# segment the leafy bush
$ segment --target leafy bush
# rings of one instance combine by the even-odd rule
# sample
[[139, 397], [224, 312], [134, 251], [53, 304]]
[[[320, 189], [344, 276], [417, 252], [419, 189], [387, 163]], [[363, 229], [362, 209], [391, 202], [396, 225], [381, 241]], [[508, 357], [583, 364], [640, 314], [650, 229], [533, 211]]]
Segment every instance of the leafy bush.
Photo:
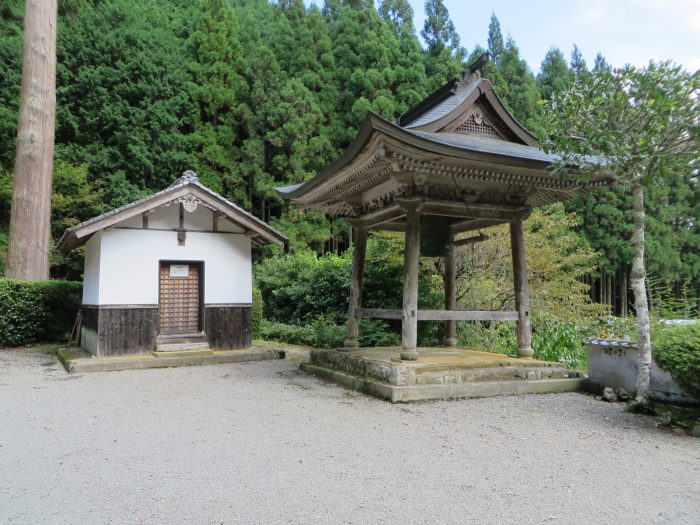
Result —
[[533, 339], [532, 344], [534, 352], [534, 358], [549, 361], [562, 362], [567, 364], [570, 369], [585, 370], [587, 366], [587, 354], [582, 344], [585, 335], [579, 328], [570, 323], [565, 323], [551, 318], [539, 320], [533, 332]]
[[691, 395], [700, 400], [700, 322], [686, 325], [658, 328], [652, 333], [653, 351], [654, 359], [659, 366], [670, 373], [677, 382]]
[[481, 351], [492, 352], [515, 356], [517, 349], [516, 324], [509, 322], [493, 322], [489, 323], [473, 322], [457, 322], [458, 344], [461, 347]]
[[[571, 323], [566, 323], [555, 317], [540, 314], [533, 316], [532, 346], [534, 351], [534, 358], [547, 361], [562, 362], [567, 364], [570, 369], [585, 370], [587, 357], [582, 341], [588, 333]], [[458, 322], [458, 329], [459, 346], [476, 350], [500, 353], [513, 356], [517, 354], [516, 322]]]
[[376, 347], [397, 346], [401, 344], [401, 339], [399, 334], [391, 329], [390, 324], [386, 321], [375, 319], [361, 319], [358, 341], [359, 345], [363, 347]]
[[[265, 319], [294, 326], [305, 326], [321, 316], [335, 326], [345, 326], [347, 318], [352, 259], [352, 252], [348, 251], [341, 256], [330, 254], [320, 257], [310, 251], [265, 259], [256, 265], [254, 270], [256, 286], [260, 288], [263, 298]], [[378, 232], [372, 234], [368, 241], [363, 286], [363, 306], [370, 308], [401, 308], [403, 284], [403, 241], [401, 236]], [[442, 280], [436, 276], [427, 261], [423, 261], [420, 271], [419, 288], [419, 304], [421, 308], [439, 308], [443, 301]], [[400, 334], [400, 324], [381, 322], [368, 324], [364, 320], [360, 330], [361, 340], [392, 344], [396, 339], [390, 334]], [[425, 345], [434, 344], [439, 337], [442, 323], [420, 322], [419, 326], [420, 344]], [[366, 336], [362, 333], [365, 329], [370, 331]]]
[[252, 325], [253, 337], [259, 337], [260, 333], [263, 316], [263, 304], [262, 293], [258, 288], [254, 288], [252, 296]]
[[52, 280], [31, 282], [0, 278], [0, 347], [21, 345], [41, 341], [53, 341], [66, 340], [72, 328], [81, 303], [82, 284], [78, 282]]
[[[263, 319], [260, 325], [260, 331], [255, 335], [261, 339], [310, 346], [317, 348], [335, 348], [343, 346], [346, 333], [346, 326], [334, 324], [323, 316], [319, 316], [306, 325], [287, 324]], [[400, 336], [391, 330], [385, 321], [370, 319], [362, 319], [360, 329], [360, 335], [358, 339], [360, 346], [396, 346], [400, 344]]]
[[260, 289], [264, 300], [264, 317], [271, 321], [300, 325], [306, 323], [320, 315], [325, 316], [339, 324], [347, 314], [347, 300], [350, 278], [350, 264], [347, 256], [327, 255], [319, 258], [311, 251], [264, 260], [256, 266], [255, 276], [256, 284]]
[[312, 346], [316, 348], [330, 348], [339, 347], [343, 345], [345, 334], [345, 327], [332, 324], [326, 317], [320, 316], [308, 323], [304, 325], [294, 325], [271, 321], [264, 319], [261, 324], [260, 335], [261, 339], [278, 341], [293, 344]]

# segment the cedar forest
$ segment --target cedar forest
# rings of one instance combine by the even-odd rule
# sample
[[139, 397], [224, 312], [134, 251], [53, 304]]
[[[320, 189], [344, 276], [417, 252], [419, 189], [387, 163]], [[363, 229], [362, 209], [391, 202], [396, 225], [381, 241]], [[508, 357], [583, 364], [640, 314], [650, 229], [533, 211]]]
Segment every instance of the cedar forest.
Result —
[[[569, 58], [555, 47], [543, 57], [540, 71], [534, 74], [521, 57], [515, 39], [504, 37], [496, 15], [492, 15], [485, 48], [464, 49], [442, 0], [427, 0], [425, 27], [415, 29], [408, 0], [327, 0], [321, 8], [298, 0], [168, 0], [74, 0], [61, 2], [57, 46], [57, 105], [52, 233], [55, 242], [66, 227], [166, 187], [187, 168], [195, 170], [203, 183], [285, 232], [296, 255], [265, 258], [256, 266], [256, 282], [265, 295], [266, 318], [297, 324], [330, 316], [332, 323], [316, 325], [317, 331], [343, 322], [344, 298], [324, 294], [324, 281], [310, 275], [308, 268], [324, 266], [328, 274], [347, 274], [348, 264], [337, 266], [348, 246], [348, 223], [288, 205], [275, 194], [274, 187], [306, 181], [343, 152], [369, 110], [392, 120], [457, 74], [485, 50], [491, 55], [485, 74], [515, 118], [544, 142], [549, 135], [545, 103], [588, 74], [612, 68], [601, 53], [589, 67], [575, 44]], [[608, 188], [532, 214], [528, 229], [533, 291], [559, 318], [568, 318], [570, 295], [609, 305], [614, 313], [627, 313], [627, 279], [631, 258], [631, 196], [625, 188]], [[647, 261], [651, 304], [661, 314], [696, 315], [700, 288], [700, 197], [696, 175], [689, 171], [647, 186]], [[6, 251], [21, 73], [23, 1], [3, 0], [0, 10], [0, 232], [0, 269]], [[495, 309], [508, 302], [507, 254], [502, 254], [504, 237], [496, 230], [489, 240], [460, 258], [461, 300]], [[380, 273], [382, 264], [400, 268], [401, 243], [390, 235], [378, 235], [370, 249], [369, 266]], [[52, 253], [52, 277], [81, 279], [81, 252], [64, 256]], [[440, 271], [438, 262], [423, 265], [422, 293], [430, 303], [432, 283]], [[600, 314], [593, 304], [577, 299], [582, 315]], [[382, 304], [382, 283], [368, 297], [369, 304]], [[294, 297], [308, 277], [307, 290], [316, 287], [316, 296]], [[284, 272], [294, 277], [295, 286], [278, 282]], [[313, 312], [287, 311], [313, 302]], [[492, 331], [478, 337], [502, 337], [502, 332]], [[492, 279], [474, 278], [488, 269]]]

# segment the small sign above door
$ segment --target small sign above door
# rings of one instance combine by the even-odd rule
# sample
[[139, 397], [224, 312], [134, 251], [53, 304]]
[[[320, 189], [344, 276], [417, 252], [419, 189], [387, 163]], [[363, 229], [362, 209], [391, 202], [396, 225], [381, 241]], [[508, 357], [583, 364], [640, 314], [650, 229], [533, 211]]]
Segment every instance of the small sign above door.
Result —
[[170, 264], [170, 277], [189, 277], [189, 265], [175, 264]]

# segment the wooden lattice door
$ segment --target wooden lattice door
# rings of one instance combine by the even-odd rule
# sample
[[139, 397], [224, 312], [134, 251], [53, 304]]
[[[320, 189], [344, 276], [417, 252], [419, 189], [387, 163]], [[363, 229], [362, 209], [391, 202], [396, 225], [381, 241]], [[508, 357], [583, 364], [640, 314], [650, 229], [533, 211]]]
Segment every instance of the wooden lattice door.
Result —
[[160, 272], [160, 334], [197, 333], [200, 329], [200, 266], [196, 264], [172, 263], [161, 263]]

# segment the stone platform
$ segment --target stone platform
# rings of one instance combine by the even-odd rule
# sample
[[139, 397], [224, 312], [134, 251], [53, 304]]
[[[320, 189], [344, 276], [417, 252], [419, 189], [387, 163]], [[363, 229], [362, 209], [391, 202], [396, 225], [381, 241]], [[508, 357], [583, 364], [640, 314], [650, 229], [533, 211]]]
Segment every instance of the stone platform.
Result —
[[102, 372], [141, 369], [204, 365], [280, 359], [285, 359], [285, 352], [271, 348], [255, 346], [251, 348], [238, 350], [205, 350], [154, 352], [149, 355], [136, 355], [105, 357], [94, 357], [86, 351], [80, 348], [71, 348], [59, 351], [58, 357], [68, 373]]
[[520, 359], [499, 354], [462, 349], [437, 347], [418, 349], [419, 357], [417, 361], [401, 361], [399, 347], [317, 350], [311, 353], [311, 361], [301, 365], [302, 370], [352, 389], [395, 402], [537, 393], [581, 391], [587, 378], [579, 372], [568, 370], [563, 364], [529, 359]]

